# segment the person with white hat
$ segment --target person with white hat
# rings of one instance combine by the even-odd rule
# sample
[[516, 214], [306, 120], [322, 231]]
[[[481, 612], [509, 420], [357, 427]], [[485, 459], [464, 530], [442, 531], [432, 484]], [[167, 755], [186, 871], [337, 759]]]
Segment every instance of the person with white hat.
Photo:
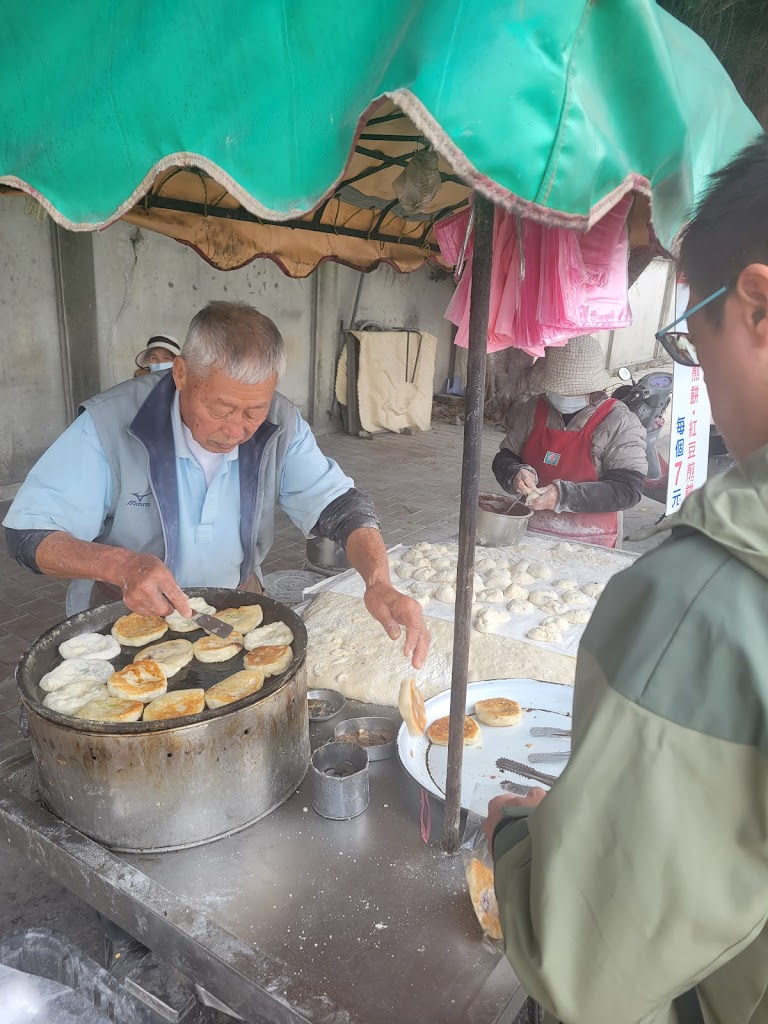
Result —
[[152, 336], [144, 349], [139, 352], [135, 360], [137, 368], [133, 376], [139, 376], [151, 372], [161, 372], [172, 368], [174, 359], [181, 354], [181, 347], [177, 339], [170, 335], [161, 334]]
[[647, 471], [646, 432], [638, 418], [623, 404], [605, 394], [611, 378], [605, 368], [605, 357], [596, 337], [582, 336], [569, 340], [565, 346], [548, 348], [546, 356], [530, 370], [529, 389], [536, 398], [524, 403], [515, 413], [509, 430], [492, 464], [494, 475], [506, 492], [522, 498], [535, 513], [529, 528], [540, 532], [609, 547], [616, 547], [620, 536], [620, 512], [639, 503]]

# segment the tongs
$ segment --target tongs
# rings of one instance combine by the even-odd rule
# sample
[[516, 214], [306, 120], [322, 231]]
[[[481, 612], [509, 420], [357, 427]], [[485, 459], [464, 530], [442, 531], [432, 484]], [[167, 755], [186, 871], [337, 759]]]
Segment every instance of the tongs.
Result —
[[506, 758], [501, 757], [496, 762], [496, 766], [502, 771], [508, 771], [523, 777], [551, 786], [557, 781], [557, 776], [547, 774], [539, 771], [531, 766]]

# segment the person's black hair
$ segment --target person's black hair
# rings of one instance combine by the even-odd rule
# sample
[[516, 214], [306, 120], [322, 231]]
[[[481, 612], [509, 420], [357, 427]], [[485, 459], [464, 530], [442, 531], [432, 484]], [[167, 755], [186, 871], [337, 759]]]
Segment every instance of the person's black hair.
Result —
[[[679, 258], [680, 268], [686, 280], [700, 300], [724, 285], [733, 284], [745, 267], [753, 263], [768, 264], [768, 133], [764, 133], [753, 143], [743, 149], [733, 161], [713, 175], [708, 189], [697, 206], [694, 216], [683, 232]], [[720, 320], [725, 300], [724, 296], [705, 307], [705, 311], [717, 324]]]

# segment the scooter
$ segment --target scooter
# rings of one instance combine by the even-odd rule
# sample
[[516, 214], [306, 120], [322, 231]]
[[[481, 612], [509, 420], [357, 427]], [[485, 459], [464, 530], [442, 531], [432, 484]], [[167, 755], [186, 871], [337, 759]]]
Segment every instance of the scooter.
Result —
[[[647, 454], [649, 470], [645, 482], [643, 493], [648, 497], [666, 503], [669, 467], [667, 461], [658, 452], [658, 439], [664, 423], [664, 416], [671, 401], [673, 382], [673, 375], [664, 371], [658, 371], [648, 374], [636, 382], [628, 366], [618, 369], [618, 376], [624, 383], [614, 390], [613, 397], [623, 402], [636, 414], [647, 431]], [[710, 437], [708, 467], [708, 477], [727, 471], [734, 463], [722, 437], [715, 425], [710, 425]]]
[[[658, 371], [648, 374], [636, 382], [628, 366], [618, 369], [618, 376], [624, 383], [613, 392], [613, 397], [623, 402], [637, 416], [647, 433], [646, 451], [648, 460], [648, 474], [645, 481], [644, 494], [650, 490], [656, 493], [662, 486], [666, 495], [666, 478], [668, 474], [668, 464], [658, 454], [658, 439], [664, 423], [664, 415], [671, 401], [673, 382], [673, 375], [665, 371]], [[657, 497], [655, 493], [647, 496]]]

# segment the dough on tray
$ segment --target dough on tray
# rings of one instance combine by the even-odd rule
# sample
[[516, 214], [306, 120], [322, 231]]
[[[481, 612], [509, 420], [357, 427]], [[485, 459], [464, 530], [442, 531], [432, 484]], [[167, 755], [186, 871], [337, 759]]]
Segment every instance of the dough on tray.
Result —
[[558, 643], [562, 640], [562, 633], [552, 625], [548, 626], [540, 625], [530, 630], [527, 634], [528, 638], [539, 642]]
[[549, 615], [542, 620], [541, 625], [547, 627], [551, 626], [561, 632], [563, 632], [567, 630], [571, 624], [566, 615]]
[[552, 587], [553, 587], [559, 590], [568, 591], [574, 590], [577, 586], [577, 581], [570, 579], [562, 579], [560, 580], [556, 580], [552, 582]]
[[561, 599], [566, 604], [577, 607], [590, 607], [590, 600], [585, 594], [578, 590], [572, 590], [563, 593]]
[[559, 600], [559, 594], [555, 591], [551, 589], [542, 589], [540, 590], [530, 592], [528, 599], [531, 603], [539, 607], [543, 606], [549, 602]]
[[64, 660], [77, 658], [87, 660], [97, 660], [110, 661], [119, 655], [121, 650], [119, 642], [113, 637], [94, 632], [90, 632], [73, 637], [59, 645], [59, 653]]
[[541, 580], [549, 579], [552, 575], [552, 570], [546, 563], [540, 562], [531, 562], [528, 568], [528, 573], [536, 579]]
[[523, 616], [531, 614], [538, 610], [535, 605], [531, 604], [528, 600], [522, 599], [514, 599], [507, 606], [508, 611], [515, 615], [519, 615]]
[[435, 576], [435, 570], [430, 567], [422, 567], [415, 570], [412, 576], [412, 579], [418, 582], [428, 582]]
[[396, 569], [396, 575], [402, 579], [408, 579], [412, 578], [416, 568], [411, 563], [405, 562], [401, 562]]
[[505, 591], [505, 597], [513, 600], [528, 601], [529, 591], [517, 583], [512, 583]]
[[571, 625], [581, 625], [589, 622], [592, 613], [590, 609], [578, 609], [566, 612], [564, 617]]
[[451, 563], [450, 559], [444, 556], [439, 556], [431, 560], [431, 563], [433, 570], [438, 571], [449, 569], [451, 567]]
[[538, 580], [524, 570], [516, 570], [511, 573], [510, 579], [512, 583], [516, 583], [522, 585], [529, 585], [537, 583]]
[[454, 586], [448, 585], [447, 584], [439, 587], [435, 594], [435, 599], [443, 603], [450, 604], [455, 604], [456, 598], [456, 590]]
[[486, 609], [479, 614], [475, 623], [475, 627], [479, 632], [489, 633], [493, 632], [501, 625], [508, 621], [510, 617], [506, 611], [494, 608], [495, 609]]
[[478, 592], [476, 596], [478, 601], [488, 603], [502, 603], [504, 600], [504, 592], [500, 589], [486, 589]]
[[577, 549], [576, 545], [566, 542], [562, 542], [554, 545], [550, 548], [550, 553], [560, 557], [566, 557], [572, 555]]
[[[334, 593], [323, 593], [314, 599], [304, 615], [309, 636], [307, 656], [312, 687], [327, 687], [339, 690], [348, 699], [397, 707], [401, 681], [414, 675], [425, 700], [450, 687], [453, 646], [453, 622], [428, 615], [425, 621], [431, 635], [430, 651], [425, 666], [415, 674], [409, 659], [403, 655], [403, 637], [393, 642], [378, 623], [366, 612], [362, 599]], [[481, 633], [473, 629], [471, 635], [468, 681], [513, 677], [543, 679], [573, 685], [575, 657], [492, 633]], [[336, 678], [342, 669], [349, 673], [349, 678], [340, 683]], [[339, 651], [347, 655], [349, 660], [338, 664]], [[357, 671], [348, 670], [350, 665], [359, 666]]]
[[565, 615], [568, 609], [568, 605], [561, 601], [557, 600], [545, 602], [539, 606], [540, 610], [551, 615]]
[[589, 597], [596, 598], [600, 596], [605, 588], [605, 584], [594, 582], [589, 582], [580, 588], [582, 592]]
[[495, 560], [487, 557], [481, 559], [476, 563], [475, 568], [477, 572], [488, 572], [497, 569], [497, 564]]

